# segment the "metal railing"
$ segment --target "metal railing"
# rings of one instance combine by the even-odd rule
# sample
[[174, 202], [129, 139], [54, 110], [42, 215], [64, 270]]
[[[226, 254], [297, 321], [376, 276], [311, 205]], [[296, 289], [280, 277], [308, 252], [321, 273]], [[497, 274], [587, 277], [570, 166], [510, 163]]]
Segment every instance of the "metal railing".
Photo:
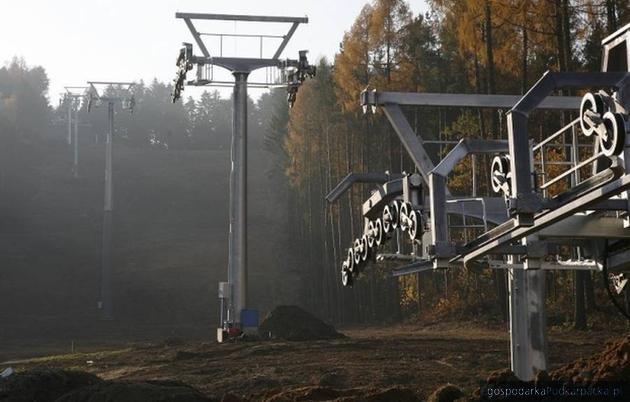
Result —
[[[549, 188], [554, 185], [565, 179], [570, 179], [570, 186], [576, 186], [588, 177], [582, 177], [581, 171], [585, 167], [597, 161], [603, 154], [599, 149], [592, 144], [579, 143], [577, 134], [581, 132], [580, 122], [580, 118], [578, 117], [556, 132], [539, 143], [533, 146], [534, 160], [534, 165], [539, 167], [540, 171], [536, 174], [542, 178], [539, 188], [545, 198], [549, 196]], [[564, 153], [569, 150], [568, 160], [549, 160], [547, 154], [549, 149], [561, 149]], [[569, 166], [568, 169], [550, 178], [549, 166]], [[593, 155], [580, 162], [580, 148], [594, 149]], [[570, 131], [571, 137], [568, 143], [564, 137]], [[554, 142], [559, 139], [561, 139], [561, 142]], [[539, 157], [535, 158], [538, 151]]]
[[[473, 198], [467, 198], [451, 199], [446, 201], [447, 204], [459, 204], [461, 207], [461, 215], [462, 225], [452, 225], [450, 219], [450, 214], [449, 217], [448, 227], [449, 231], [449, 238], [451, 235], [451, 229], [463, 229], [464, 243], [468, 243], [467, 229], [483, 229], [485, 233], [488, 231], [488, 227], [487, 214], [486, 204], [484, 199], [479, 197]], [[466, 213], [465, 204], [470, 203], [474, 203], [476, 202], [480, 203], [482, 207], [482, 224], [467, 224], [467, 218], [471, 219]]]

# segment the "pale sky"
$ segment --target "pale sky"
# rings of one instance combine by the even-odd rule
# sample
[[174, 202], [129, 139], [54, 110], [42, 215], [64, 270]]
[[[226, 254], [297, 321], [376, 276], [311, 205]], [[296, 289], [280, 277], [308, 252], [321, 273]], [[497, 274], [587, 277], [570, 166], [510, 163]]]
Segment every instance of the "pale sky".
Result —
[[[4, 0], [0, 7], [3, 17], [0, 26], [0, 63], [7, 63], [14, 56], [23, 57], [29, 66], [40, 65], [46, 69], [50, 80], [49, 99], [55, 106], [64, 86], [85, 85], [86, 81], [138, 81], [142, 79], [147, 83], [155, 77], [162, 81], [172, 81], [175, 71], [174, 62], [182, 42], [195, 43], [183, 20], [175, 18], [175, 12], [186, 12], [309, 17], [309, 24], [301, 24], [280, 58], [297, 58], [298, 50], [309, 49], [309, 59], [313, 61], [323, 56], [331, 59], [338, 50], [344, 32], [348, 30], [367, 0], [169, 0], [58, 0], [26, 0], [10, 1]], [[199, 22], [198, 29], [203, 32], [224, 33], [262, 33], [284, 35], [289, 28], [288, 24], [268, 24]], [[259, 39], [242, 39], [237, 42], [226, 40], [223, 45], [224, 55], [259, 56]], [[424, 0], [407, 0], [414, 15], [425, 12], [427, 8]], [[218, 41], [210, 37], [204, 37], [211, 53], [218, 53]], [[202, 89], [187, 86], [183, 96], [196, 96]], [[269, 39], [262, 44], [269, 52], [279, 42]], [[215, 79], [231, 79], [230, 75], [215, 69]], [[257, 97], [261, 90], [249, 90], [252, 96]], [[261, 74], [250, 79], [257, 80], [266, 78]], [[202, 54], [195, 45], [195, 54]], [[221, 90], [228, 97], [230, 90]]]

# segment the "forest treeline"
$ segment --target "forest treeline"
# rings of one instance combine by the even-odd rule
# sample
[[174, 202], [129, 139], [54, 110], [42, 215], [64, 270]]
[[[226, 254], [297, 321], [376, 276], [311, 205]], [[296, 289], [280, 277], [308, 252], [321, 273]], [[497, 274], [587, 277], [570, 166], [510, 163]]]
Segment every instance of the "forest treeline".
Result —
[[[217, 90], [203, 91], [196, 100], [191, 97], [173, 104], [171, 100], [172, 83], [164, 83], [155, 79], [149, 84], [140, 81], [131, 89], [136, 103], [132, 114], [116, 106], [115, 135], [118, 143], [134, 147], [169, 149], [229, 149], [232, 120], [232, 100], [221, 97]], [[6, 149], [9, 144], [40, 143], [50, 142], [57, 143], [67, 138], [67, 120], [69, 98], [64, 98], [62, 94], [48, 94], [49, 80], [42, 66], [29, 67], [23, 59], [15, 58], [0, 70], [0, 140]], [[79, 104], [79, 120], [80, 142], [101, 142], [107, 130], [107, 105], [96, 106], [90, 113], [87, 109], [87, 101]], [[264, 96], [256, 102], [249, 98], [249, 121], [250, 139], [257, 146], [261, 145], [264, 127], [270, 108], [264, 105], [269, 96]]]
[[[295, 289], [297, 299], [311, 311], [335, 323], [381, 322], [415, 316], [424, 319], [451, 316], [506, 319], [506, 277], [500, 270], [474, 272], [463, 270], [419, 274], [413, 277], [391, 278], [388, 263], [370, 266], [351, 289], [341, 287], [339, 267], [352, 240], [362, 231], [361, 205], [371, 187], [358, 185], [332, 206], [323, 198], [348, 172], [415, 172], [415, 168], [383, 115], [363, 114], [359, 105], [359, 93], [366, 88], [396, 91], [507, 94], [522, 94], [546, 71], [599, 71], [601, 62], [601, 39], [630, 21], [630, 0], [428, 0], [429, 12], [423, 15], [414, 14], [404, 0], [373, 0], [366, 4], [344, 36], [333, 60], [320, 59], [316, 77], [301, 86], [295, 106], [289, 112], [284, 89], [274, 90], [249, 103], [250, 140], [268, 151], [276, 207], [286, 211], [286, 230], [276, 234], [278, 252], [285, 256], [286, 270], [300, 275], [302, 285]], [[211, 92], [170, 104], [171, 85], [154, 80], [149, 85], [141, 82], [133, 88], [136, 104], [135, 113], [117, 112], [115, 141], [132, 147], [165, 149], [229, 149], [231, 126], [231, 101]], [[16, 158], [12, 148], [37, 143], [61, 143], [65, 140], [67, 103], [52, 105], [47, 97], [48, 79], [42, 67], [28, 67], [24, 61], [17, 58], [0, 70], [0, 168], [4, 176]], [[456, 141], [464, 137], [498, 138], [504, 136], [504, 115], [493, 111], [409, 107], [404, 110], [418, 136], [422, 137], [434, 162], [450, 148], [430, 140]], [[587, 273], [549, 272], [548, 288], [550, 321], [585, 327], [588, 313], [607, 310], [601, 278]], [[99, 142], [108, 127], [104, 110], [88, 113], [84, 104], [79, 114], [85, 141]], [[470, 194], [471, 160], [464, 160], [448, 180], [453, 194]], [[540, 113], [532, 116], [532, 137], [558, 129], [568, 116]], [[488, 177], [488, 158], [478, 158], [475, 167], [481, 176]], [[490, 194], [487, 180], [478, 180], [478, 195]], [[598, 314], [590, 314], [591, 323]]]

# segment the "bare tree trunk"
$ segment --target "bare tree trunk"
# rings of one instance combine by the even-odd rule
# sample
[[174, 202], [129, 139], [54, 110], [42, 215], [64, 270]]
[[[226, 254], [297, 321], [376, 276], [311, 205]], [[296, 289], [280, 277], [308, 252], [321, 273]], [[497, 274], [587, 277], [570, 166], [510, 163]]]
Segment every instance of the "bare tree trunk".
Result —
[[417, 307], [418, 315], [419, 317], [422, 312], [422, 279], [421, 274], [420, 272], [416, 273], [416, 277], [417, 299]]
[[[351, 137], [352, 133], [348, 126], [348, 130], [346, 134], [346, 152], [347, 168], [347, 172], [352, 172], [352, 141]], [[348, 192], [348, 196], [350, 224], [350, 237], [354, 239], [354, 222], [353, 215], [354, 217], [353, 210], [353, 192], [351, 187]]]
[[527, 92], [528, 88], [528, 32], [526, 27], [522, 27], [523, 43], [522, 66], [522, 78], [521, 93], [524, 94]]
[[[487, 93], [492, 94], [496, 93], [494, 64], [493, 53], [492, 28], [492, 12], [490, 2], [486, 0], [485, 7], [485, 27], [484, 34], [486, 46], [487, 70]], [[507, 321], [508, 316], [507, 301], [506, 276], [504, 270], [493, 270], [493, 277], [497, 294], [497, 301], [500, 307], [501, 317], [504, 322]], [[488, 138], [499, 138], [497, 115], [493, 112], [491, 116], [492, 134]], [[482, 123], [483, 125], [483, 114], [480, 112]]]
[[605, 7], [606, 7], [607, 27], [608, 33], [610, 34], [617, 30], [618, 25], [615, 0], [606, 0]]
[[[496, 94], [495, 72], [493, 48], [492, 14], [492, 8], [489, 0], [485, 0], [485, 20], [484, 24], [485, 32], [486, 56], [487, 61], [486, 72], [487, 72], [488, 94]], [[491, 114], [492, 134], [493, 138], [498, 138], [498, 125], [496, 113]]]
[[569, 0], [562, 0], [562, 4], [563, 8], [562, 12], [563, 22], [562, 31], [563, 29], [564, 49], [564, 57], [567, 71], [572, 71], [572, 42], [570, 26], [571, 20], [571, 15], [569, 7]]
[[559, 71], [566, 71], [567, 67], [565, 56], [564, 48], [563, 31], [562, 0], [554, 0], [554, 15], [555, 27], [554, 32], [556, 37], [556, 41], [558, 62], [558, 67]]

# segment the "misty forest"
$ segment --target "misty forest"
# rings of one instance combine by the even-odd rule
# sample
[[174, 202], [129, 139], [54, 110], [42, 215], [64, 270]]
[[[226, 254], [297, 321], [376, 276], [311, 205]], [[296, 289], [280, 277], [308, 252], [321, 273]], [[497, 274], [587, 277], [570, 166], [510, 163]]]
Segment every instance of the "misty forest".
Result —
[[[348, 249], [365, 230], [361, 206], [372, 193], [375, 183], [357, 183], [334, 203], [324, 198], [349, 172], [418, 173], [418, 169], [383, 112], [364, 113], [359, 97], [362, 91], [524, 95], [547, 72], [601, 72], [603, 39], [630, 22], [629, 0], [428, 0], [428, 12], [419, 15], [403, 0], [371, 0], [345, 29], [334, 58], [312, 61], [318, 74], [303, 82], [290, 109], [285, 88], [271, 89], [248, 99], [248, 302], [259, 311], [261, 320], [279, 306], [296, 306], [345, 334], [346, 338], [310, 343], [213, 343], [222, 319], [217, 290], [220, 282], [227, 281], [230, 167], [234, 100], [209, 86], [193, 97], [186, 93], [172, 104], [173, 82], [138, 81], [131, 89], [135, 103], [133, 113], [116, 108], [113, 141], [112, 288], [113, 320], [101, 321], [98, 306], [101, 280], [105, 147], [108, 128], [107, 105], [92, 106], [50, 93], [46, 67], [15, 56], [0, 69], [0, 372], [7, 367], [28, 370], [43, 366], [85, 371], [105, 380], [176, 380], [193, 386], [209, 401], [231, 392], [241, 400], [335, 400], [454, 400], [465, 396], [480, 398], [472, 390], [494, 370], [509, 372], [509, 272], [503, 269], [439, 269], [392, 277], [397, 261], [368, 262], [350, 287], [343, 286], [340, 270]], [[603, 341], [628, 334], [628, 321], [618, 310], [630, 311], [630, 286], [610, 300], [607, 278], [596, 270], [544, 270], [545, 307], [550, 347], [549, 381], [595, 369], [596, 360], [552, 372], [563, 364], [601, 352]], [[490, 140], [508, 139], [508, 108], [403, 106], [402, 111], [435, 165], [463, 138]], [[459, 162], [446, 180], [452, 196], [492, 197], [492, 153]], [[578, 111], [540, 111], [529, 116], [529, 137], [536, 143], [580, 117]], [[68, 131], [68, 109], [77, 106], [79, 169], [73, 176], [73, 149]], [[630, 381], [628, 358], [630, 339], [626, 338], [619, 348], [625, 355], [623, 366], [602, 380]], [[0, 380], [0, 401], [19, 401], [5, 382], [19, 373]], [[411, 245], [388, 242], [381, 253], [411, 253]], [[560, 198], [571, 186], [561, 180], [547, 190]], [[582, 97], [586, 90], [565, 88], [556, 95]], [[480, 236], [479, 229], [463, 227], [462, 240]], [[567, 151], [560, 149], [549, 155], [551, 161], [565, 160]], [[450, 399], [429, 399], [435, 390], [457, 396]], [[39, 361], [37, 357], [62, 354], [61, 360]], [[563, 168], [553, 164], [548, 174], [560, 174]], [[272, 389], [283, 391], [282, 399], [273, 399]], [[318, 399], [314, 389], [333, 393]], [[330, 357], [313, 364], [317, 354]], [[307, 386], [311, 388], [297, 392], [290, 387]], [[220, 376], [214, 383], [201, 376]], [[429, 360], [410, 358], [418, 352]], [[159, 400], [146, 394], [138, 400]], [[123, 350], [127, 360], [115, 360]]]

